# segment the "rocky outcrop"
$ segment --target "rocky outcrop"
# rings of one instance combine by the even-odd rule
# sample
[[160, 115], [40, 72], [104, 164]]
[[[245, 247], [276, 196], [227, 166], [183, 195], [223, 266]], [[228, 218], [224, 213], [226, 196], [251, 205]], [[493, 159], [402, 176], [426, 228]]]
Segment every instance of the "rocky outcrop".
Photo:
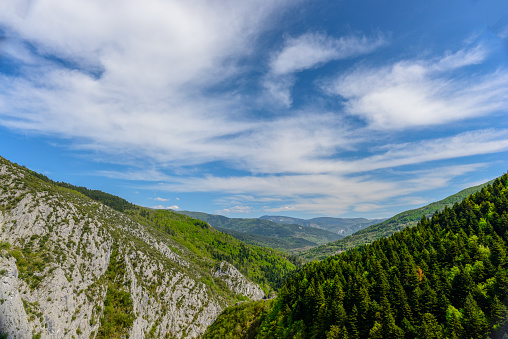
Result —
[[124, 314], [134, 320], [127, 331], [131, 338], [158, 337], [199, 337], [228, 304], [210, 285], [215, 277], [222, 279], [231, 290], [230, 295], [241, 294], [257, 300], [265, 295], [259, 286], [250, 282], [232, 266], [221, 262], [219, 270], [212, 273], [188, 261], [181, 253], [186, 253], [187, 249], [165, 237], [152, 228], [139, 224], [123, 214], [74, 192], [37, 181], [26, 183], [24, 169], [0, 160], [0, 287], [0, 333], [5, 333], [10, 338], [27, 338], [40, 334], [42, 338], [95, 338], [104, 328], [105, 300], [113, 285], [121, 288], [124, 298], [131, 300]]
[[217, 277], [223, 280], [230, 289], [237, 293], [247, 297], [253, 300], [259, 300], [264, 299], [265, 295], [262, 289], [258, 285], [251, 282], [246, 279], [235, 267], [228, 263], [223, 261], [213, 270], [212, 274]]

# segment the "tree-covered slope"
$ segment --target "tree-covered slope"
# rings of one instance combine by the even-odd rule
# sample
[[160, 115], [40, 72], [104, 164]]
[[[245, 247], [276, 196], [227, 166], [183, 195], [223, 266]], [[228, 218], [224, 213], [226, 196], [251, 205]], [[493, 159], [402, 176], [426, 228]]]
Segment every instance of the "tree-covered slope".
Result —
[[487, 185], [493, 182], [493, 180], [483, 184], [465, 189], [440, 201], [434, 202], [423, 207], [402, 212], [382, 222], [370, 226], [342, 239], [307, 250], [300, 253], [299, 257], [306, 262], [323, 259], [331, 255], [372, 242], [383, 237], [386, 237], [407, 227], [414, 226], [424, 216], [430, 217], [435, 213], [442, 210], [446, 207], [450, 207], [454, 204], [461, 201], [469, 195], [478, 191]]
[[330, 257], [323, 261], [310, 263], [288, 278], [258, 332], [257, 338], [482, 338], [502, 338], [507, 335], [508, 275], [508, 175], [504, 175], [489, 186], [466, 198], [462, 202], [433, 215], [431, 219], [424, 218], [414, 227], [405, 229], [387, 238], [379, 239], [371, 244]]
[[[219, 227], [213, 227], [216, 229], [224, 233], [229, 234], [235, 238], [245, 243], [263, 247], [266, 247], [282, 251], [286, 253], [291, 254], [296, 258], [297, 253], [303, 248], [308, 248], [317, 246], [316, 244], [304, 239], [291, 237], [289, 238], [281, 238], [265, 236], [247, 232], [241, 232], [223, 228]], [[300, 258], [296, 260], [301, 261]]]
[[[333, 241], [342, 237], [340, 235], [321, 229], [292, 224], [280, 224], [269, 220], [265, 220], [254, 218], [228, 218], [224, 216], [207, 214], [201, 212], [179, 211], [176, 213], [181, 213], [206, 222], [213, 226], [237, 232], [248, 233], [259, 235], [268, 239], [259, 237], [256, 239], [257, 245], [274, 248], [293, 253]], [[284, 242], [275, 242], [269, 239], [274, 238], [282, 240]], [[238, 233], [231, 232], [234, 237]]]

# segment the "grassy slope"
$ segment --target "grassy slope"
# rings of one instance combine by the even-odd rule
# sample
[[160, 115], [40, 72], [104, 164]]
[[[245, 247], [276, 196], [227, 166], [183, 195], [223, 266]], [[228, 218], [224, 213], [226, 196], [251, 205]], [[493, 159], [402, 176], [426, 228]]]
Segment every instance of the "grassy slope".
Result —
[[382, 222], [371, 226], [342, 239], [308, 250], [299, 254], [300, 258], [305, 261], [321, 260], [331, 255], [372, 242], [383, 237], [386, 237], [407, 227], [415, 226], [421, 219], [424, 215], [428, 217], [441, 210], [463, 200], [466, 197], [480, 190], [480, 189], [493, 182], [493, 180], [486, 183], [476, 186], [468, 188], [446, 198], [417, 209], [409, 210], [398, 214], [393, 217]]
[[[281, 224], [267, 220], [263, 220], [254, 218], [229, 218], [218, 215], [213, 215], [200, 212], [180, 211], [178, 212], [206, 222], [213, 226], [237, 232], [248, 233], [259, 235], [265, 238], [248, 236], [260, 246], [276, 248], [289, 252], [305, 249], [339, 239], [339, 235], [325, 230], [297, 225], [291, 224]], [[268, 238], [276, 238], [285, 242], [275, 242]], [[231, 232], [235, 236], [239, 234]]]

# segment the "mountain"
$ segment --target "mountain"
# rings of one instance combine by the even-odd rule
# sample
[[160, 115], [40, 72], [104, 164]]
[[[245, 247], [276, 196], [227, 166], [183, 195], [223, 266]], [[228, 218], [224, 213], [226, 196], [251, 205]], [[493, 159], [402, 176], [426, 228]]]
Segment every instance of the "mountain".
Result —
[[280, 224], [269, 220], [265, 220], [254, 218], [229, 218], [224, 216], [208, 214], [200, 212], [182, 211], [177, 212], [203, 221], [208, 223], [212, 226], [236, 237], [244, 241], [261, 246], [279, 249], [291, 253], [296, 253], [302, 250], [318, 246], [341, 238], [341, 236], [326, 230], [292, 224]]
[[[378, 239], [371, 244], [307, 264], [288, 278], [273, 302], [240, 305], [234, 315], [227, 309], [205, 333], [205, 338], [217, 338], [221, 330], [230, 331], [222, 334], [225, 339], [240, 328], [250, 338], [422, 338], [488, 338], [499, 339], [508, 337], [508, 173], [460, 202], [433, 214], [431, 218], [423, 217], [415, 227], [408, 227], [386, 238]], [[238, 327], [219, 325], [228, 323], [228, 319], [239, 321]]]
[[283, 216], [265, 216], [260, 217], [260, 219], [273, 221], [274, 222], [286, 224], [295, 224], [310, 227], [318, 228], [326, 230], [345, 236], [355, 233], [359, 230], [371, 225], [376, 224], [384, 220], [384, 219], [349, 218], [320, 217], [309, 219], [302, 219]]
[[131, 204], [120, 198], [102, 192], [53, 181], [44, 176], [0, 158], [0, 337], [16, 338], [86, 338], [199, 337], [226, 307], [239, 301], [260, 299], [271, 294], [281, 286], [284, 276], [296, 268], [281, 252], [249, 245], [218, 231], [201, 221], [169, 211], [147, 209]]
[[465, 189], [444, 199], [427, 205], [423, 207], [402, 212], [380, 223], [372, 225], [351, 235], [339, 240], [301, 252], [299, 257], [306, 262], [316, 260], [320, 260], [337, 253], [366, 244], [370, 243], [375, 240], [388, 236], [407, 227], [415, 226], [417, 222], [421, 220], [423, 216], [430, 217], [435, 213], [442, 210], [446, 207], [450, 207], [459, 202], [469, 195], [478, 191], [484, 187], [492, 183], [494, 179], [486, 183]]

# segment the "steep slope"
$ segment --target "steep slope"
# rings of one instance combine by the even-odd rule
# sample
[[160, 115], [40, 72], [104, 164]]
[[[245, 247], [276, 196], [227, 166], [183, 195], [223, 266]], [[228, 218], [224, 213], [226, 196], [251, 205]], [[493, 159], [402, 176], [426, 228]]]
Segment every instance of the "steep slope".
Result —
[[[408, 228], [358, 249], [353, 249], [322, 261], [309, 263], [288, 279], [268, 312], [254, 309], [251, 314], [259, 314], [242, 327], [244, 333], [251, 333], [250, 338], [426, 338], [506, 338], [508, 334], [508, 174], [496, 180], [489, 186], [466, 198], [462, 202], [433, 215], [431, 219], [423, 218], [416, 227]], [[224, 323], [233, 316], [226, 310], [215, 324]], [[218, 330], [214, 324], [211, 328], [216, 334]]]
[[[114, 210], [77, 192], [42, 179], [23, 168], [0, 158], [0, 308], [0, 332], [13, 337], [89, 338], [154, 337], [199, 337], [226, 306], [240, 300], [261, 298], [282, 280], [282, 275], [294, 269], [294, 265], [274, 252], [249, 246], [198, 221], [166, 211], [150, 211], [137, 207], [131, 209], [129, 216]], [[183, 230], [207, 239], [216, 250], [212, 254], [194, 246], [195, 237], [184, 239]], [[264, 284], [265, 291], [242, 274], [234, 265], [247, 272], [252, 267], [260, 267], [250, 278]], [[250, 254], [253, 258], [252, 263], [245, 259]]]
[[465, 189], [446, 198], [417, 209], [410, 210], [402, 212], [393, 217], [382, 222], [368, 227], [342, 239], [314, 248], [301, 252], [298, 256], [305, 261], [321, 260], [331, 255], [372, 242], [383, 237], [386, 237], [407, 227], [415, 226], [417, 222], [421, 220], [423, 216], [430, 217], [435, 213], [442, 210], [446, 207], [450, 207], [454, 204], [461, 201], [468, 196], [480, 190], [484, 187], [493, 182], [493, 180], [486, 183]]
[[[253, 218], [228, 218], [224, 216], [207, 214], [201, 212], [179, 211], [176, 213], [181, 213], [206, 222], [213, 226], [233, 231], [231, 234], [236, 237], [237, 232], [250, 233], [264, 237], [273, 238], [284, 241], [276, 243], [276, 247], [272, 247], [275, 243], [269, 239], [264, 239], [259, 237], [256, 239], [257, 245], [275, 248], [287, 251], [293, 253], [322, 244], [339, 239], [340, 235], [325, 230], [293, 224], [281, 224], [268, 220], [264, 220]], [[251, 239], [256, 238], [251, 236]]]
[[371, 225], [382, 222], [384, 219], [349, 218], [320, 217], [309, 219], [302, 219], [284, 216], [266, 216], [266, 215], [259, 218], [260, 219], [273, 221], [278, 223], [291, 224], [295, 224], [303, 226], [318, 228], [322, 229], [345, 236], [352, 234]]

